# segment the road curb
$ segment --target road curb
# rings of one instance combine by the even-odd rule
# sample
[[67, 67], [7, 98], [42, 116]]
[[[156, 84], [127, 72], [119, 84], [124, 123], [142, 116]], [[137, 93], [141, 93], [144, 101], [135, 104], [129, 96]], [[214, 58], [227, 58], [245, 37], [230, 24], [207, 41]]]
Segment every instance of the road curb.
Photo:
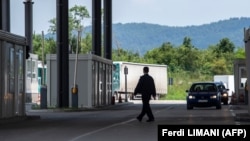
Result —
[[34, 115], [28, 115], [26, 116], [15, 116], [17, 117], [6, 118], [0, 119], [0, 125], [12, 123], [14, 123], [27, 120], [33, 120], [40, 119], [40, 116]]
[[32, 109], [27, 111], [28, 113], [41, 112], [76, 112], [91, 111], [106, 110], [118, 107], [125, 105], [132, 104], [132, 102], [124, 102], [122, 103], [116, 103], [113, 105], [107, 105], [92, 107], [75, 108], [61, 108], [63, 109], [58, 108], [44, 109]]
[[250, 114], [248, 113], [239, 113], [235, 114], [235, 119], [234, 117], [235, 121], [241, 121], [250, 122]]

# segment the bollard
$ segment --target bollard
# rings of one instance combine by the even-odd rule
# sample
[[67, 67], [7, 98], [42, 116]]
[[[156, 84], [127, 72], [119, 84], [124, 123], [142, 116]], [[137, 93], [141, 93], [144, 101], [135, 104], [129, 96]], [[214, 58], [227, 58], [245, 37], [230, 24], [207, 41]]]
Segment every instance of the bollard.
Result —
[[40, 96], [40, 108], [43, 109], [47, 109], [47, 86], [46, 85], [42, 85], [40, 91], [41, 91]]
[[111, 104], [114, 105], [115, 105], [115, 96], [112, 96], [111, 99]]
[[119, 93], [119, 103], [122, 103], [121, 93], [120, 95]]
[[75, 85], [75, 86], [71, 88], [72, 98], [72, 108], [78, 108], [78, 85]]

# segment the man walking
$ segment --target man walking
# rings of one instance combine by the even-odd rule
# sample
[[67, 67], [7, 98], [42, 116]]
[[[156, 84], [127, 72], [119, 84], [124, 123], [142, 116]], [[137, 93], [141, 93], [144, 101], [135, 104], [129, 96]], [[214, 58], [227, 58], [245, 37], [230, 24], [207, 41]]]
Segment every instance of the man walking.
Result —
[[145, 114], [147, 114], [148, 118], [147, 122], [151, 122], [154, 121], [154, 116], [151, 109], [149, 102], [151, 98], [152, 95], [155, 100], [156, 94], [156, 92], [154, 80], [148, 73], [149, 72], [149, 68], [148, 67], [144, 67], [143, 70], [144, 75], [140, 77], [140, 78], [134, 92], [134, 95], [138, 94], [139, 92], [142, 96], [142, 104], [143, 102], [142, 110], [138, 117], [137, 116], [138, 121], [141, 121]]

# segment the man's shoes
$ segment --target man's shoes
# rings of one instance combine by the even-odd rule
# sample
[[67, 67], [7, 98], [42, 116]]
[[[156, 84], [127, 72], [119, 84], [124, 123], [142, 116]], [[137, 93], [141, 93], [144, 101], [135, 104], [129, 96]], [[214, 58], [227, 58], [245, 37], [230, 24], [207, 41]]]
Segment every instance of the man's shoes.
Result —
[[143, 121], [142, 120], [142, 118], [136, 117], [139, 122]]
[[153, 119], [149, 119], [145, 122], [153, 122], [155, 120]]

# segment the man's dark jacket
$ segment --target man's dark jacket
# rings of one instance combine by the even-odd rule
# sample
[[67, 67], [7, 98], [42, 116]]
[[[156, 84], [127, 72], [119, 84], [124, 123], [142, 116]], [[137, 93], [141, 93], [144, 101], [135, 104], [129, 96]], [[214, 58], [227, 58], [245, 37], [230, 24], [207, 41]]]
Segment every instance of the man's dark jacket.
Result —
[[156, 96], [156, 92], [154, 80], [150, 75], [146, 74], [144, 74], [144, 75], [140, 77], [139, 81], [135, 89], [134, 94], [135, 95], [139, 93], [142, 94], [142, 99], [146, 99], [144, 100], [149, 99], [147, 100], [151, 99], [151, 96], [155, 97]]

